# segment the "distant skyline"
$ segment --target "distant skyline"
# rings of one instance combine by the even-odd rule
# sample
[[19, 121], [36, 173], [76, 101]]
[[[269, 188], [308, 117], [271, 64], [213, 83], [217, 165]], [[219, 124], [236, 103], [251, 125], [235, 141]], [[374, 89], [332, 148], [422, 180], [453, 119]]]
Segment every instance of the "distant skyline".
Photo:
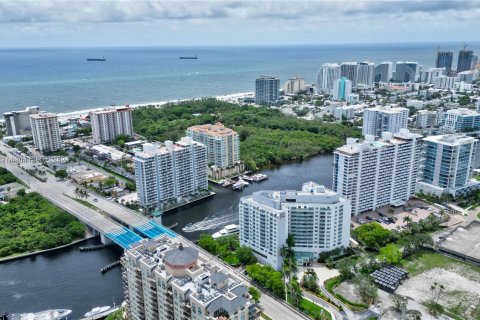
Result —
[[[333, 44], [401, 43], [417, 43], [473, 42], [479, 40], [478, 31], [480, 16], [480, 1], [436, 0], [398, 1], [394, 0], [286, 1], [185, 1], [169, 0], [165, 1], [127, 0], [110, 1], [94, 0], [81, 1], [39, 0], [0, 0], [0, 48], [37, 47], [186, 46]], [[446, 48], [455, 50], [460, 48]]]

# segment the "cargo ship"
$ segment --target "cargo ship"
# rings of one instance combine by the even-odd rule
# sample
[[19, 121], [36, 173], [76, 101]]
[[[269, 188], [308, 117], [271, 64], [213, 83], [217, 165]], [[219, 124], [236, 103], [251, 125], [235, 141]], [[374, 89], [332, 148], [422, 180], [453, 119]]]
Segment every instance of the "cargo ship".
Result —
[[198, 59], [198, 56], [196, 55], [194, 56], [180, 56], [179, 59]]
[[102, 57], [100, 58], [87, 58], [87, 61], [106, 61], [106, 58]]

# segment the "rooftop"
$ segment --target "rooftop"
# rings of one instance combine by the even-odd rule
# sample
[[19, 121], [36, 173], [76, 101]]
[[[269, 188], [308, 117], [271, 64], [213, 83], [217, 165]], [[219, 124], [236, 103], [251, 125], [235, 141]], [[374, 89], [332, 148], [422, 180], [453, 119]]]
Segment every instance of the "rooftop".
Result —
[[193, 141], [191, 137], [184, 137], [175, 143], [171, 141], [166, 140], [163, 144], [161, 143], [144, 143], [142, 146], [144, 151], [135, 153], [135, 155], [137, 158], [150, 158], [156, 155], [167, 154], [176, 151], [180, 151], [185, 149], [185, 147], [192, 145], [196, 145], [205, 146], [199, 142]]
[[340, 153], [348, 155], [352, 155], [357, 154], [364, 151], [369, 151], [373, 149], [380, 148], [406, 143], [412, 140], [422, 138], [422, 136], [417, 134], [410, 133], [409, 129], [400, 129], [400, 132], [392, 135], [391, 133], [387, 132], [382, 132], [382, 137], [376, 140], [370, 135], [366, 135], [364, 141], [360, 141], [355, 138], [347, 138], [347, 144], [336, 149], [334, 153]]
[[56, 118], [58, 117], [57, 114], [53, 113], [46, 112], [42, 112], [42, 113], [35, 114], [31, 114], [30, 117], [34, 119], [39, 119], [52, 118]]
[[89, 113], [93, 114], [104, 114], [117, 112], [126, 111], [132, 110], [128, 104], [123, 107], [117, 107], [107, 108], [100, 110], [94, 110]]
[[190, 131], [194, 132], [205, 133], [212, 136], [228, 136], [238, 134], [233, 129], [227, 128], [221, 123], [216, 123], [215, 125], [209, 124], [192, 126], [188, 128], [187, 127], [187, 132]]
[[447, 110], [446, 113], [447, 114], [451, 115], [468, 116], [476, 116], [480, 115], [479, 113], [474, 110], [464, 108], [460, 108], [456, 109]]
[[472, 221], [468, 226], [464, 227], [457, 227], [445, 240], [438, 244], [438, 248], [443, 251], [445, 251], [461, 257], [465, 257], [478, 263], [480, 263], [480, 222], [476, 221]]
[[468, 136], [465, 135], [467, 134], [448, 134], [444, 135], [430, 136], [423, 139], [425, 141], [446, 145], [453, 146], [465, 144], [469, 144], [475, 141], [475, 138]]
[[365, 109], [365, 111], [381, 111], [385, 113], [398, 113], [408, 111], [410, 111], [406, 108], [399, 107], [385, 106], [375, 106], [377, 107], [369, 108]]

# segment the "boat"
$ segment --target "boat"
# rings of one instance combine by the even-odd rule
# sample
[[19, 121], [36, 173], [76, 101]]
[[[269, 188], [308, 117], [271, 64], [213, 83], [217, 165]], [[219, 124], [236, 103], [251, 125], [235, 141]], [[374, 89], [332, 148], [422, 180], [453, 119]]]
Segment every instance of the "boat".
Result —
[[10, 320], [62, 320], [66, 319], [68, 315], [72, 314], [72, 310], [66, 309], [50, 309], [52, 310], [48, 310], [35, 313], [28, 313], [14, 314], [10, 315]]
[[237, 182], [232, 185], [232, 189], [235, 190], [244, 190], [242, 189], [246, 187], [250, 184], [249, 183], [240, 178]]
[[228, 187], [232, 185], [234, 183], [230, 180], [226, 180], [223, 184], [222, 186], [224, 187]]
[[179, 59], [198, 59], [198, 56], [196, 55], [194, 56], [180, 56]]
[[248, 181], [254, 181], [254, 180], [253, 176], [244, 175], [240, 177], [243, 178], [241, 179]]
[[268, 179], [268, 176], [264, 174], [258, 173], [260, 174], [256, 174], [252, 176], [253, 180], [256, 182], [258, 182]]
[[185, 232], [192, 232], [196, 230], [197, 228], [194, 224], [190, 223], [188, 223], [181, 229]]
[[96, 307], [94, 308], [90, 311], [84, 314], [84, 316], [85, 318], [92, 317], [96, 315], [100, 314], [107, 311], [112, 308], [109, 306], [104, 306], [102, 307]]
[[239, 231], [239, 226], [234, 224], [231, 224], [224, 227], [224, 228], [217, 232], [212, 235], [213, 238], [215, 239], [233, 234], [238, 233]]
[[87, 61], [106, 61], [106, 58], [104, 57], [100, 57], [102, 58], [87, 58]]

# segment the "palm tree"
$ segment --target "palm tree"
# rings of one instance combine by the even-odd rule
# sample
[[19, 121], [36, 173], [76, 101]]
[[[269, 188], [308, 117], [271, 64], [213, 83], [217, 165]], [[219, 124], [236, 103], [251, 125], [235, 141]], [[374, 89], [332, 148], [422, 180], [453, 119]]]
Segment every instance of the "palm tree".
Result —
[[406, 225], [410, 225], [412, 222], [413, 221], [411, 217], [407, 216], [406, 215], [403, 219], [404, 222], [408, 224]]

